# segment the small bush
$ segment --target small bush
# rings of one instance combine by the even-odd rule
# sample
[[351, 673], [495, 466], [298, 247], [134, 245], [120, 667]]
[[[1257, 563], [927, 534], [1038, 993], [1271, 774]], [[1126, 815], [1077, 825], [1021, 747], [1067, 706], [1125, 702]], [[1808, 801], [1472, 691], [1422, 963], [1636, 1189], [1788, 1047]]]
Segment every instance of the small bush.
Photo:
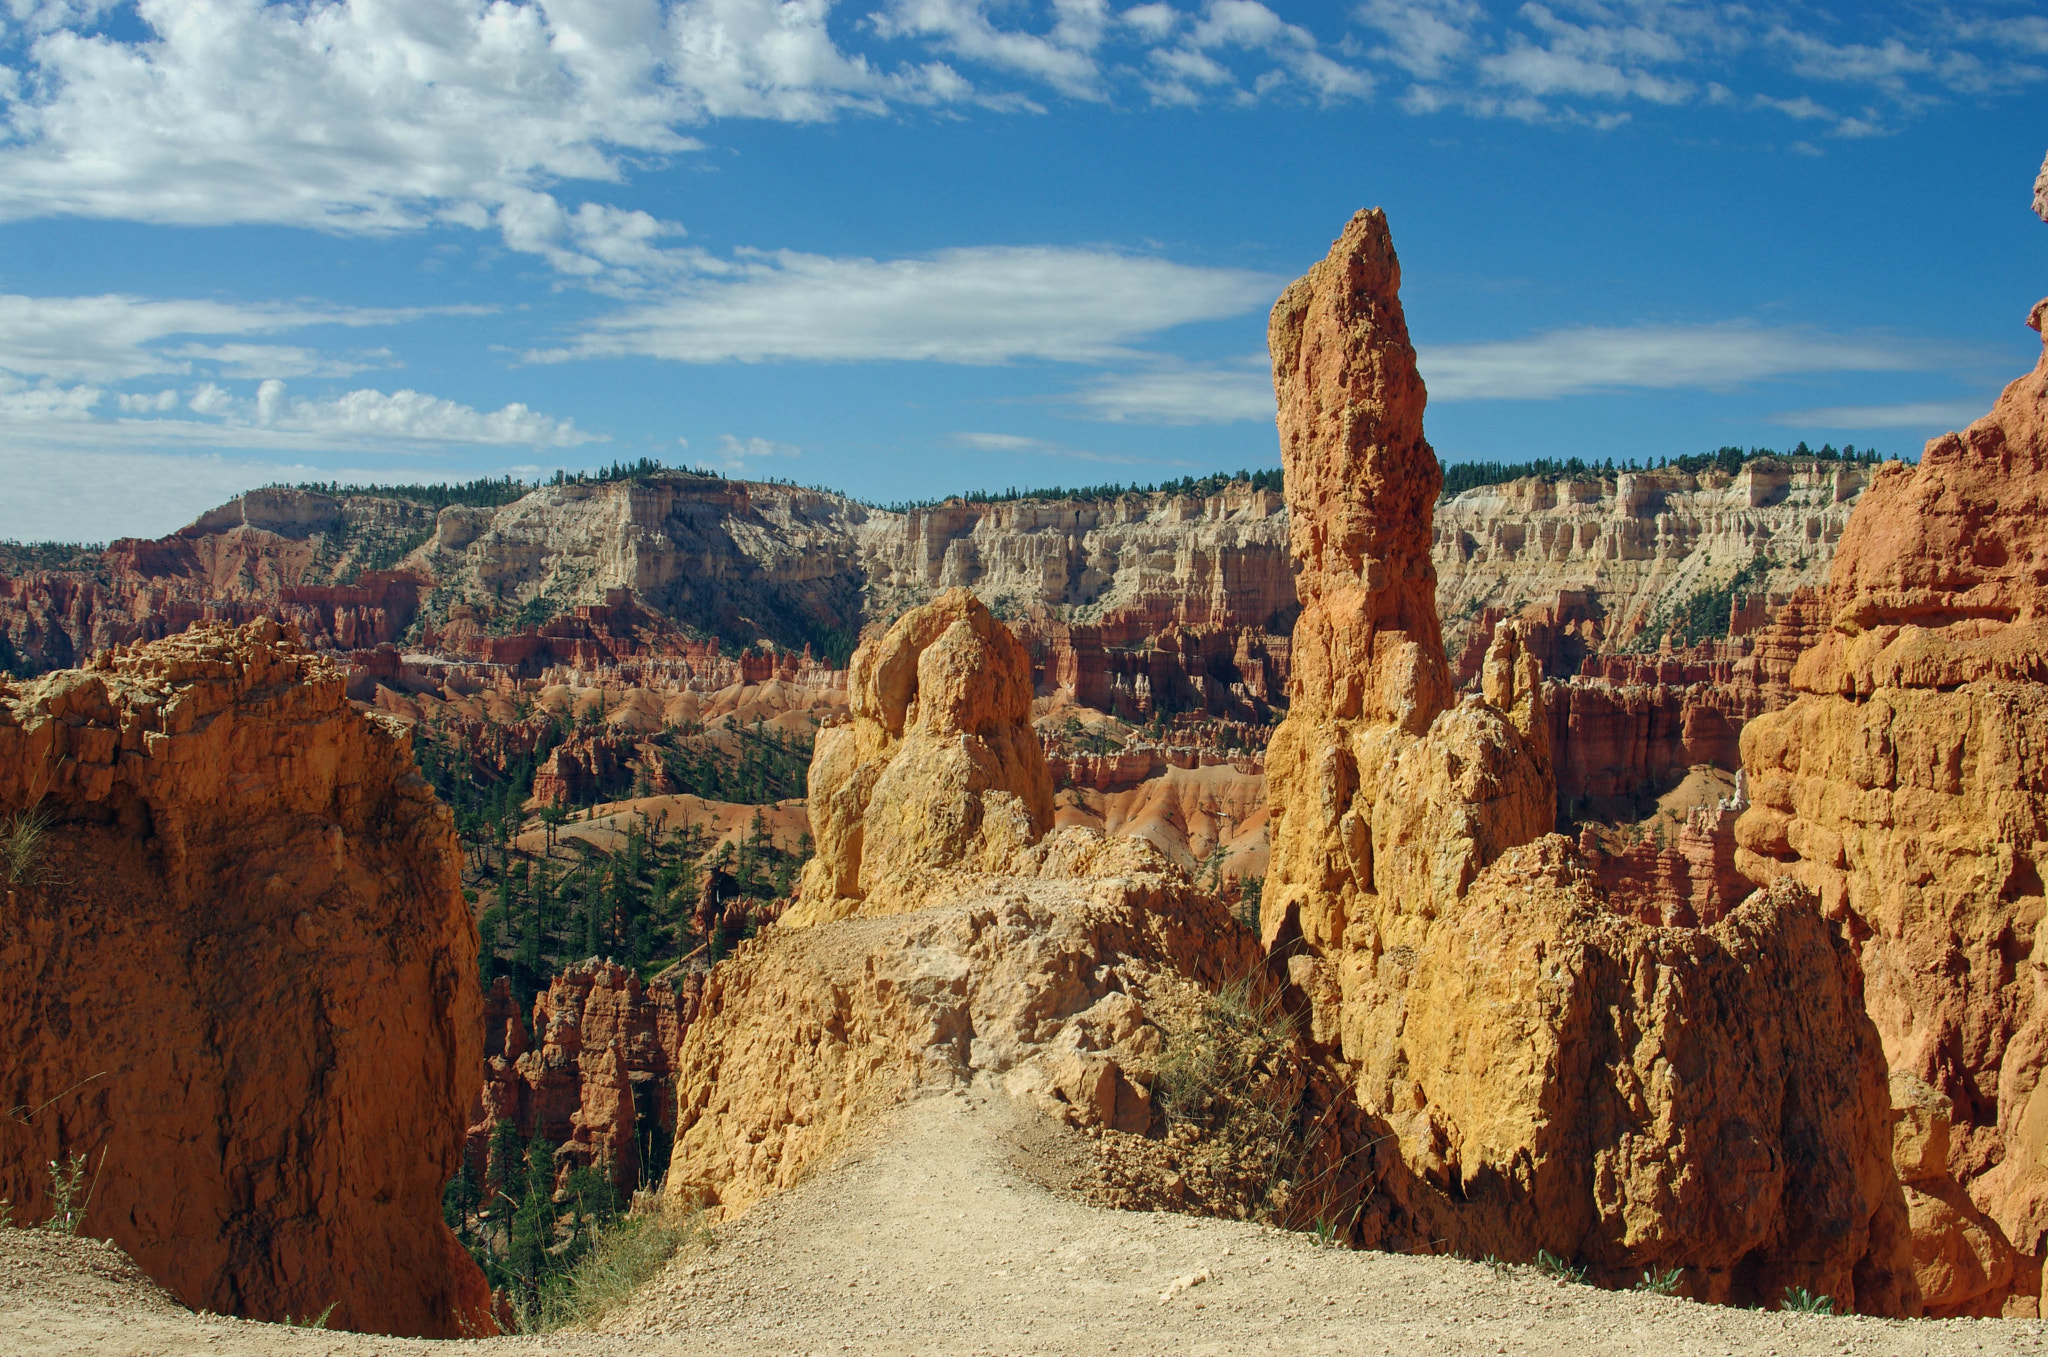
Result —
[[1536, 1268], [1545, 1276], [1572, 1283], [1584, 1283], [1587, 1269], [1572, 1264], [1547, 1250], [1539, 1249], [1534, 1260]]
[[38, 805], [0, 820], [0, 873], [11, 886], [27, 887], [36, 884], [45, 874], [45, 862], [52, 816]]
[[331, 1316], [338, 1305], [338, 1301], [331, 1301], [318, 1315], [307, 1319], [296, 1319], [287, 1313], [282, 1322], [285, 1326], [291, 1327], [326, 1330]]
[[1277, 996], [1259, 997], [1247, 980], [1228, 985], [1204, 1002], [1200, 1023], [1170, 1036], [1160, 1055], [1153, 1092], [1170, 1124], [1188, 1124], [1210, 1134], [1221, 1148], [1233, 1153], [1267, 1141], [1277, 1151], [1289, 1136], [1299, 1092], [1275, 1076], [1293, 1046], [1293, 1021], [1281, 1008]]
[[76, 1236], [81, 1228], [87, 1197], [84, 1179], [87, 1162], [86, 1156], [74, 1154], [64, 1161], [49, 1161], [48, 1169], [53, 1207], [52, 1215], [43, 1222], [43, 1228], [56, 1233]]
[[1660, 1274], [1653, 1269], [1644, 1271], [1640, 1281], [1632, 1288], [1639, 1292], [1667, 1296], [1678, 1296], [1682, 1275], [1682, 1269], [1674, 1268]]
[[522, 1317], [521, 1330], [546, 1331], [590, 1325], [625, 1302], [639, 1288], [659, 1274], [673, 1256], [686, 1245], [708, 1245], [712, 1236], [700, 1210], [677, 1219], [651, 1198], [644, 1196], [630, 1213], [596, 1234], [593, 1243], [571, 1268], [548, 1279], [540, 1289], [536, 1312]]
[[1835, 1302], [1826, 1294], [1816, 1294], [1799, 1287], [1789, 1287], [1784, 1290], [1780, 1307], [1782, 1311], [1805, 1314], [1830, 1315], [1835, 1313]]

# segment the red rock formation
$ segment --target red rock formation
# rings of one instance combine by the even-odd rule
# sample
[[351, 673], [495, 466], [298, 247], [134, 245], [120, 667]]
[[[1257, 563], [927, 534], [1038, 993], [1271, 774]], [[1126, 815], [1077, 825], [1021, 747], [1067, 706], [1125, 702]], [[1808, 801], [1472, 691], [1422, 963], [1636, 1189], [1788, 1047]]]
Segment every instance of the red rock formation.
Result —
[[1661, 928], [1618, 916], [1561, 836], [1545, 835], [1556, 809], [1543, 681], [1520, 625], [1499, 628], [1480, 670], [1482, 693], [1455, 703], [1437, 618], [1428, 524], [1441, 474], [1422, 432], [1423, 394], [1398, 297], [1399, 272], [1383, 215], [1357, 215], [1326, 258], [1280, 297], [1269, 337], [1303, 611], [1296, 628], [1292, 706], [1267, 749], [1274, 842], [1262, 910], [1262, 937], [1293, 986], [1325, 1073], [1312, 1094], [1328, 1136], [1311, 1171], [1365, 1179], [1347, 1210], [1359, 1243], [1527, 1258], [1540, 1248], [1581, 1262], [1610, 1283], [1677, 1266], [1696, 1299], [1765, 1303], [1793, 1284], [1825, 1292], [1852, 1309], [1897, 1315], [1917, 1306], [1906, 1253], [1906, 1210], [1892, 1176], [1884, 1066], [1843, 946], [1796, 887], [1756, 895], [1711, 928]]
[[0, 1121], [0, 1192], [31, 1222], [49, 1209], [46, 1162], [83, 1155], [94, 1186], [83, 1232], [110, 1238], [189, 1306], [267, 1319], [332, 1312], [336, 1327], [443, 1337], [490, 1329], [483, 1277], [440, 1220], [440, 1191], [459, 1161], [463, 1116], [480, 1068], [477, 938], [459, 891], [459, 856], [449, 815], [416, 772], [404, 728], [348, 706], [340, 673], [270, 621], [235, 630], [206, 626], [20, 686], [0, 682], [0, 825], [27, 811], [52, 821], [41, 860], [7, 886], [0, 938], [0, 1105], [24, 1110]]
[[1732, 804], [1716, 808], [1698, 807], [1690, 810], [1672, 843], [1646, 837], [1613, 852], [1589, 826], [1580, 830], [1580, 855], [1591, 865], [1613, 908], [1647, 923], [1665, 926], [1706, 927], [1719, 922], [1754, 889], [1736, 866], [1734, 828], [1741, 807]]
[[469, 1121], [467, 1150], [473, 1170], [482, 1178], [490, 1138], [499, 1121], [512, 1120], [523, 1138], [540, 1135], [557, 1146], [562, 1173], [578, 1164], [604, 1166], [622, 1194], [660, 1177], [674, 1130], [673, 1070], [677, 1051], [702, 999], [703, 975], [691, 972], [643, 986], [637, 976], [613, 962], [594, 958], [566, 967], [535, 1000], [531, 1029], [539, 1045], [532, 1044], [503, 977], [496, 983], [487, 1001], [485, 1077]]
[[[1889, 463], [1876, 477], [1846, 532], [1815, 615], [1828, 623], [1790, 672], [1797, 701], [1749, 723], [1741, 741], [1754, 804], [1736, 825], [1741, 867], [1758, 882], [1790, 876], [1813, 889], [1856, 941], [1869, 1013], [1882, 1037], [1896, 1091], [1907, 1080], [1929, 1087], [1944, 1107], [1945, 1174], [1923, 1164], [1908, 1176], [1917, 1261], [1932, 1310], [1948, 1314], [2036, 1313], [2048, 1231], [2048, 1023], [2036, 948], [2048, 851], [2048, 555], [2048, 350], [2033, 372], [2008, 385], [1986, 417], [1929, 443], [1918, 467]], [[2048, 302], [2030, 320], [2040, 329]]]

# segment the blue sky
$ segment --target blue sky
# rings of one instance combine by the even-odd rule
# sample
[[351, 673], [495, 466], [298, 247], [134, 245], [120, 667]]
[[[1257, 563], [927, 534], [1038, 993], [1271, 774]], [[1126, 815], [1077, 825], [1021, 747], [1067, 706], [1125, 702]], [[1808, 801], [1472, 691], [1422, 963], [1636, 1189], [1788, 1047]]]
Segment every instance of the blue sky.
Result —
[[1725, 444], [1851, 443], [1903, 454], [1977, 414], [2039, 351], [2021, 319], [2048, 286], [2048, 231], [2026, 209], [2048, 133], [2048, 19], [2037, 4], [1570, 3], [1019, 0], [372, 0], [267, 6], [252, 0], [0, 0], [0, 538], [92, 539], [169, 531], [242, 487], [280, 479], [428, 479], [546, 472], [644, 456], [826, 485], [885, 502], [978, 487], [1142, 481], [1277, 462], [1263, 344], [1267, 308], [1362, 205], [1386, 207], [1404, 264], [1404, 299], [1431, 393], [1427, 429], [1444, 459], [1669, 456]]

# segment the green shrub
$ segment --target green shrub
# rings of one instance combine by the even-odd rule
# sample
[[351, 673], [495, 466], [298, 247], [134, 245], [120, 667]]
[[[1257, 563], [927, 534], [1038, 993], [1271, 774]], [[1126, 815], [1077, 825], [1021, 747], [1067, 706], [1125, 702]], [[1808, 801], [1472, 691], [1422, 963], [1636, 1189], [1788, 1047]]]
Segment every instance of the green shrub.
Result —
[[536, 1312], [523, 1318], [521, 1329], [547, 1331], [592, 1324], [625, 1302], [634, 1292], [658, 1275], [676, 1253], [687, 1245], [708, 1246], [711, 1236], [700, 1210], [678, 1220], [666, 1214], [653, 1198], [644, 1196], [630, 1213], [594, 1233], [590, 1246], [570, 1268], [549, 1278], [540, 1289]]
[[1572, 1283], [1584, 1283], [1587, 1269], [1572, 1264], [1547, 1250], [1539, 1249], [1534, 1260], [1536, 1268], [1545, 1276]]
[[1830, 1315], [1835, 1313], [1835, 1302], [1826, 1294], [1816, 1294], [1800, 1287], [1787, 1287], [1783, 1292], [1780, 1309], [1788, 1312], [1805, 1314]]
[[1682, 1277], [1682, 1269], [1673, 1268], [1660, 1274], [1653, 1269], [1644, 1271], [1640, 1281], [1632, 1288], [1639, 1292], [1658, 1295], [1673, 1296], [1680, 1294], [1679, 1290]]

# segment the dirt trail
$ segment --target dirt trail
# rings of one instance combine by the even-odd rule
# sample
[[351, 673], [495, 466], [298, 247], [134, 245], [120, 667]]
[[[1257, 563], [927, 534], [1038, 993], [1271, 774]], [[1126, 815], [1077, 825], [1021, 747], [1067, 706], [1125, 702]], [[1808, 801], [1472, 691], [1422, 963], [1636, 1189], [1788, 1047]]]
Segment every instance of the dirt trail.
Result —
[[1308, 1238], [1242, 1223], [1099, 1210], [1047, 1188], [1082, 1158], [1079, 1140], [996, 1092], [930, 1096], [901, 1109], [836, 1166], [721, 1229], [713, 1251], [680, 1258], [596, 1333], [444, 1344], [307, 1331], [178, 1313], [108, 1248], [29, 1232], [0, 1231], [0, 1353], [95, 1353], [113, 1357], [252, 1357], [256, 1354], [409, 1357], [476, 1351], [580, 1354], [737, 1353], [1258, 1353], [1645, 1354], [1894, 1354], [1911, 1357], [2043, 1352], [2048, 1322], [1995, 1320], [1922, 1322], [1764, 1314], [1555, 1283], [1525, 1268], [1319, 1249]]

